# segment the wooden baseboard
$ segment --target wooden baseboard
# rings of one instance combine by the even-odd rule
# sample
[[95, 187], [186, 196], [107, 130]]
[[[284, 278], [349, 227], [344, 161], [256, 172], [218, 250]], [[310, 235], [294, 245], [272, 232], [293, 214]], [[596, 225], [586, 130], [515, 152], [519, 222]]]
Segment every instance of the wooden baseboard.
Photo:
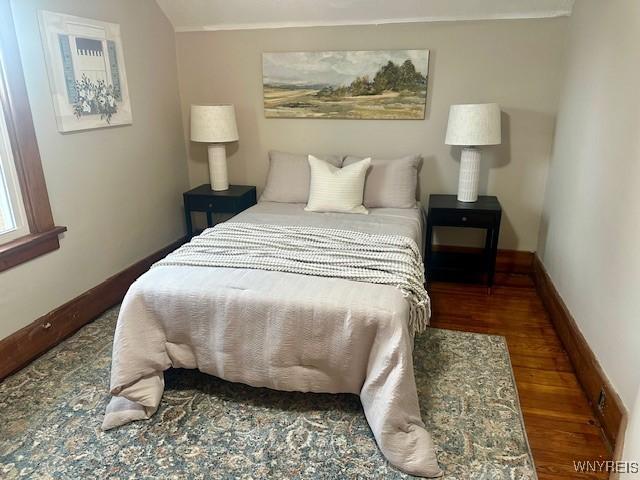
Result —
[[618, 443], [622, 442], [626, 411], [620, 397], [611, 384], [575, 321], [553, 283], [539, 257], [534, 255], [533, 274], [537, 290], [575, 370], [577, 376], [588, 398], [596, 417], [600, 423], [606, 438], [610, 444], [612, 450], [616, 450]]
[[181, 239], [154, 253], [104, 281], [104, 282], [39, 318], [29, 325], [0, 341], [0, 381], [9, 375], [20, 369], [96, 318], [102, 313], [122, 300], [130, 285], [153, 264], [184, 243], [185, 239]]
[[[505, 273], [533, 274], [534, 252], [511, 250], [498, 250], [496, 262], [496, 272]], [[467, 253], [482, 254], [483, 248], [442, 245], [433, 245], [433, 251], [461, 253]]]

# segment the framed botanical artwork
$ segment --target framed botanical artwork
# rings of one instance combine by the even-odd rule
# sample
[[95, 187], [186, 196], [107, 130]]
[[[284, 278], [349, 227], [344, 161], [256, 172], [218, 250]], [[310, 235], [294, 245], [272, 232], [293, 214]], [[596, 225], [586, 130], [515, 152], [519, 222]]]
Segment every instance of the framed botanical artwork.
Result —
[[383, 50], [379, 51], [343, 51], [263, 53], [263, 88], [265, 117], [270, 118], [329, 118], [352, 119], [425, 119], [428, 78], [429, 50]]
[[132, 123], [132, 117], [119, 24], [117, 24], [46, 11], [39, 11], [41, 33], [58, 128], [62, 132], [66, 132], [128, 124]]

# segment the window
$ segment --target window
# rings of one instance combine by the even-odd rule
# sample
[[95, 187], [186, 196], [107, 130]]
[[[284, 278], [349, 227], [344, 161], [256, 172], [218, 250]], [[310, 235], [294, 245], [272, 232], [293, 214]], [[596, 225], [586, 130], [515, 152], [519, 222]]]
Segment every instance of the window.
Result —
[[15, 168], [15, 166], [3, 112], [0, 104], [0, 243], [4, 243], [29, 233], [28, 225], [26, 221], [22, 198]]
[[58, 234], [67, 231], [65, 227], [55, 226], [52, 215], [24, 79], [9, 0], [0, 0], [0, 272], [59, 248]]

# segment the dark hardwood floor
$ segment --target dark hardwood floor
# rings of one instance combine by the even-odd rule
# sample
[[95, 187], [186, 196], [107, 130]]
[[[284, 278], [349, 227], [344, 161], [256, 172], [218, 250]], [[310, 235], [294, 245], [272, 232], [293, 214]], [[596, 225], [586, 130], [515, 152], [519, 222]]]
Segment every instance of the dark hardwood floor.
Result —
[[434, 282], [428, 289], [431, 297], [433, 314], [431, 323], [433, 327], [506, 336], [524, 417], [526, 429], [540, 480], [591, 479], [607, 479], [606, 473], [576, 473], [573, 460], [607, 460], [611, 457], [602, 433], [576, 377], [571, 364], [537, 293], [531, 278], [526, 275], [500, 275], [490, 296], [485, 286]]

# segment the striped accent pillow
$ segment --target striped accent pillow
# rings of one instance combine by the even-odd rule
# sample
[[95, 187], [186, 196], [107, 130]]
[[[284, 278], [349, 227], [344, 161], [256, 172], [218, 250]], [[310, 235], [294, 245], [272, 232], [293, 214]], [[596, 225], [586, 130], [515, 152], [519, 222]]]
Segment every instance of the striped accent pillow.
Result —
[[334, 212], [368, 214], [367, 210], [363, 204], [363, 197], [366, 173], [370, 165], [371, 159], [367, 158], [340, 169], [309, 154], [308, 160], [311, 171], [311, 175], [309, 199], [305, 210], [315, 212]]

